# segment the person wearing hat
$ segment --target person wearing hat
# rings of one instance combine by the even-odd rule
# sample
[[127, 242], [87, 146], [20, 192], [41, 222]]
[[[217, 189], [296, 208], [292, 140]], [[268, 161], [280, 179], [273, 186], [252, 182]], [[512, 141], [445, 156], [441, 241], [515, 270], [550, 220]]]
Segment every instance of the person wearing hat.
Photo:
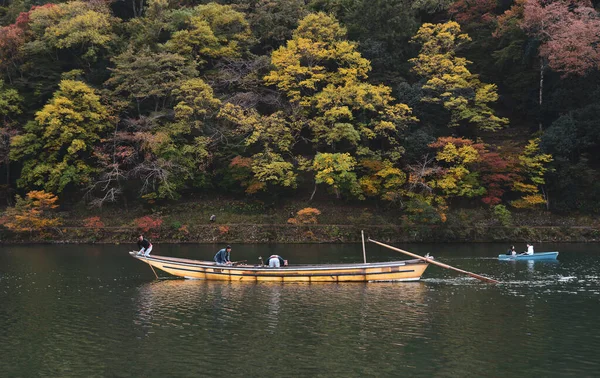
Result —
[[223, 265], [230, 265], [232, 264], [230, 258], [231, 246], [227, 244], [226, 248], [219, 250], [214, 257], [214, 261], [218, 264]]
[[139, 252], [138, 251], [138, 255], [142, 255], [146, 257], [150, 256], [149, 255], [152, 250], [152, 244], [141, 235], [139, 235], [138, 242], [137, 241], [138, 248], [141, 248]]

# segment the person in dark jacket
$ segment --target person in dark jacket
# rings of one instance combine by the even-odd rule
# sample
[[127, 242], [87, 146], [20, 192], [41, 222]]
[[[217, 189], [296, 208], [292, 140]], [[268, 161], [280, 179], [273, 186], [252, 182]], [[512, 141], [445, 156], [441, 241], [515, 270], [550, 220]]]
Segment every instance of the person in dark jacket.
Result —
[[231, 263], [230, 257], [231, 247], [230, 245], [227, 245], [226, 248], [219, 250], [214, 257], [214, 261], [218, 264], [225, 265], [230, 265]]
[[138, 255], [142, 255], [146, 257], [150, 256], [149, 255], [152, 250], [152, 244], [141, 235], [140, 235], [137, 242], [138, 248], [141, 248], [139, 252], [138, 251]]

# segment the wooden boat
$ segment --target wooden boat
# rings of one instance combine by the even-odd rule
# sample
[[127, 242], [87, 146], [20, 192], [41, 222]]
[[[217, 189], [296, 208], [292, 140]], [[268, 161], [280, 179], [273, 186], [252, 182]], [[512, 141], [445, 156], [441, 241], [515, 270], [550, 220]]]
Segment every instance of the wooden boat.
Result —
[[535, 253], [531, 255], [524, 254], [510, 255], [502, 254], [498, 256], [499, 260], [513, 261], [518, 260], [556, 260], [559, 252], [542, 252], [538, 253]]
[[371, 263], [312, 265], [293, 265], [277, 268], [273, 268], [257, 265], [236, 265], [232, 266], [220, 265], [213, 262], [153, 255], [146, 257], [137, 255], [135, 251], [130, 253], [133, 257], [172, 275], [187, 278], [209, 280], [261, 282], [265, 281], [276, 282], [355, 282], [396, 281], [418, 281], [427, 267], [428, 263], [417, 259], [400, 261]]

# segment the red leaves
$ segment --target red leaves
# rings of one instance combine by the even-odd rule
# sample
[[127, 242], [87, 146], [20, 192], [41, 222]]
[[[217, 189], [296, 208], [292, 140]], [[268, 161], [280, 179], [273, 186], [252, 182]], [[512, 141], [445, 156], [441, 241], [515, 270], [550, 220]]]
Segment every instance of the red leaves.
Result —
[[585, 75], [589, 70], [600, 68], [600, 17], [588, 0], [557, 0], [553, 1], [533, 0], [528, 0], [524, 3], [521, 27], [541, 40], [540, 56], [548, 60], [548, 65], [554, 70], [561, 73], [565, 76], [572, 75]]
[[496, 152], [485, 152], [481, 157], [479, 170], [481, 175], [481, 181], [483, 185], [487, 190], [486, 195], [482, 198], [482, 202], [490, 206], [494, 206], [501, 203], [503, 195], [511, 189], [512, 183], [520, 177], [516, 172], [516, 156], [509, 155], [503, 156]]
[[497, 0], [459, 0], [450, 6], [449, 12], [454, 15], [455, 20], [461, 24], [467, 24], [475, 22], [478, 23], [487, 23], [493, 21], [496, 17], [493, 13], [497, 5]]
[[83, 223], [84, 227], [96, 230], [104, 227], [105, 225], [104, 224], [98, 216], [93, 216], [95, 217], [90, 217], [83, 220]]
[[162, 218], [149, 216], [143, 216], [145, 217], [136, 218], [134, 221], [135, 226], [143, 232], [147, 232], [151, 230], [156, 230], [160, 228], [163, 222]]

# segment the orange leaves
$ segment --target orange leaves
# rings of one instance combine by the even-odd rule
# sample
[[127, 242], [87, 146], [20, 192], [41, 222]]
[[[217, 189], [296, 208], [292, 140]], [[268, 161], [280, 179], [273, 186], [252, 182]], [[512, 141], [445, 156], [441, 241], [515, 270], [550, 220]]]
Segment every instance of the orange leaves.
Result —
[[46, 229], [59, 226], [62, 223], [60, 219], [52, 216], [52, 211], [59, 206], [55, 203], [59, 200], [54, 194], [41, 191], [30, 191], [24, 200], [21, 196], [16, 196], [16, 205], [7, 209], [4, 220], [4, 224], [9, 230], [17, 232], [25, 232], [42, 231]]
[[93, 216], [95, 217], [90, 217], [83, 220], [83, 223], [84, 227], [96, 230], [104, 227], [105, 225], [104, 224], [98, 216]]
[[147, 232], [151, 230], [156, 230], [160, 228], [163, 222], [162, 218], [158, 217], [148, 216], [137, 218], [133, 221], [136, 227], [143, 232]]
[[307, 207], [309, 208], [304, 208], [300, 210], [296, 213], [296, 217], [288, 219], [288, 224], [317, 224], [318, 220], [317, 217], [322, 213], [318, 209]]

